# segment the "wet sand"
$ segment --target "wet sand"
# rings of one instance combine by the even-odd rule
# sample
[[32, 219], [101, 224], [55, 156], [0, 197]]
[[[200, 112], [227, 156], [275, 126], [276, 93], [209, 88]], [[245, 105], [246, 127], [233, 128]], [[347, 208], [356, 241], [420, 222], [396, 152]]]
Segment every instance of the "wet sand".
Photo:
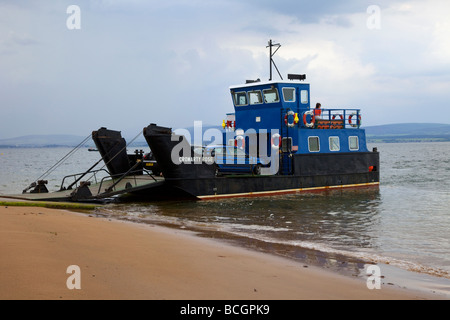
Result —
[[[49, 208], [0, 206], [0, 299], [41, 299], [45, 300], [74, 299], [83, 299], [214, 300], [248, 300], [361, 299], [377, 300], [382, 299], [430, 299], [439, 298], [426, 293], [383, 285], [380, 290], [369, 290], [363, 280], [344, 276], [312, 266], [307, 266], [294, 261], [233, 246], [214, 240], [197, 237], [191, 233], [161, 227], [93, 217], [85, 214]], [[68, 266], [79, 266], [79, 272], [67, 273]], [[67, 282], [70, 276], [69, 284], [79, 284], [81, 289], [68, 289]]]

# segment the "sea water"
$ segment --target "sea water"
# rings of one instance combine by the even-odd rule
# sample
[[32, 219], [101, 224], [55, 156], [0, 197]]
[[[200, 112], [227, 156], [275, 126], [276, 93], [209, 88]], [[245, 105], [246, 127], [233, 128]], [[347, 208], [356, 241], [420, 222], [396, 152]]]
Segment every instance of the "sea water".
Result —
[[[325, 267], [349, 272], [356, 276], [362, 276], [365, 263], [383, 264], [385, 269], [394, 268], [412, 271], [417, 274], [431, 276], [432, 289], [450, 295], [450, 216], [450, 143], [380, 143], [368, 146], [379, 148], [381, 180], [379, 188], [337, 190], [315, 193], [306, 193], [278, 196], [228, 199], [205, 201], [186, 201], [109, 204], [98, 210], [98, 214], [111, 217], [196, 231], [199, 235], [233, 241], [253, 249], [282, 255], [308, 263], [318, 264]], [[19, 193], [68, 153], [71, 149], [57, 148], [16, 149], [0, 149], [0, 194]], [[100, 158], [98, 153], [80, 149], [77, 153], [48, 176], [50, 190], [57, 190], [64, 175], [85, 171]]]

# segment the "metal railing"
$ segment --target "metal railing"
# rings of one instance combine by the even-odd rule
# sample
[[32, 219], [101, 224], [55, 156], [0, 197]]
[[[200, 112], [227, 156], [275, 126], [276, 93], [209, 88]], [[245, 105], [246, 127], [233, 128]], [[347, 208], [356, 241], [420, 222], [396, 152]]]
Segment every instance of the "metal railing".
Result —
[[[62, 180], [60, 191], [71, 189], [75, 184], [75, 188], [79, 187], [78, 186], [78, 182], [80, 181], [80, 177], [82, 177], [86, 175], [86, 172], [82, 172], [84, 173], [78, 173], [65, 176]], [[92, 174], [92, 177], [90, 178], [94, 178], [96, 184], [97, 182], [97, 174], [102, 171], [106, 173], [109, 177], [110, 173], [105, 169], [101, 169], [97, 170], [88, 172]], [[74, 182], [70, 184], [71, 185], [67, 188], [64, 187], [64, 186], [66, 179], [70, 179], [68, 178], [73, 178], [74, 180]]]
[[[107, 181], [113, 181], [112, 185], [105, 189], [105, 193], [109, 193], [113, 191], [117, 191], [116, 188], [119, 182], [126, 178], [132, 178], [131, 181], [134, 181], [134, 187], [138, 187], [138, 180], [148, 180], [144, 178], [144, 174], [148, 175], [150, 177], [156, 182], [159, 181], [153, 176], [155, 175], [148, 173], [150, 172], [144, 169], [140, 170], [128, 172], [124, 174], [119, 174], [103, 177], [100, 183], [97, 194], [98, 195], [102, 193], [102, 187], [106, 180], [107, 179], [111, 179]], [[135, 173], [137, 174], [132, 174]]]
[[[361, 113], [360, 109], [321, 109], [320, 115], [316, 116], [314, 128], [325, 129], [333, 129], [356, 128], [360, 128], [361, 124]], [[314, 114], [315, 109], [311, 109], [312, 113]]]

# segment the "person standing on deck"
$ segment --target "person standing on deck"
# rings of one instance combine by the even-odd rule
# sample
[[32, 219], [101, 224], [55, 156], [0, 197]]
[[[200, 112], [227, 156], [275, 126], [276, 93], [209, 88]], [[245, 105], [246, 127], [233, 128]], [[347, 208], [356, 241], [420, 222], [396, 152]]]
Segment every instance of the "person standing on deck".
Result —
[[318, 121], [316, 120], [320, 120], [320, 118], [322, 111], [320, 108], [321, 108], [321, 104], [319, 102], [318, 104], [317, 102], [316, 107], [314, 111], [315, 120]]
[[314, 118], [315, 127], [317, 127], [319, 119], [320, 121], [321, 119], [321, 115], [322, 111], [321, 109], [321, 105], [322, 104], [318, 103], [317, 102], [316, 107], [314, 110], [314, 114], [315, 120]]

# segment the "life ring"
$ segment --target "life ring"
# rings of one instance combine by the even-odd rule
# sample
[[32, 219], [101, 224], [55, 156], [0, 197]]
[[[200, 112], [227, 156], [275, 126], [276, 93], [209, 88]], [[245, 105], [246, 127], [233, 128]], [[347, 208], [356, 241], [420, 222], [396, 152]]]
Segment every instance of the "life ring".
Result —
[[[304, 112], [303, 117], [303, 122], [306, 127], [310, 128], [314, 127], [315, 123], [315, 118], [313, 110], [309, 110], [309, 111]], [[307, 120], [307, 116], [309, 115], [311, 119], [311, 120], [309, 123]]]
[[[294, 127], [295, 123], [295, 113], [291, 110], [287, 112], [284, 118], [285, 125], [289, 127]], [[291, 124], [289, 121], [289, 116], [293, 116], [293, 121]]]
[[[272, 134], [271, 143], [272, 148], [277, 149], [279, 149], [281, 147], [281, 143], [282, 139], [280, 134], [276, 133], [273, 136]], [[278, 139], [278, 144], [275, 144], [274, 141], [275, 143]]]
[[339, 116], [342, 121], [344, 118], [342, 114], [334, 114], [332, 118], [332, 120], [335, 120], [337, 115], [338, 116]]
[[[244, 149], [245, 147], [245, 140], [243, 136], [240, 135], [236, 137], [235, 142], [235, 147], [239, 148], [240, 149]], [[239, 146], [238, 140], [239, 141], [241, 141], [241, 145]]]
[[356, 116], [357, 114], [356, 113], [352, 113], [349, 117], [348, 119], [348, 123], [353, 127], [357, 127], [361, 125], [361, 115], [358, 115], [358, 118], [356, 122], [353, 125], [352, 120], [353, 116]]

